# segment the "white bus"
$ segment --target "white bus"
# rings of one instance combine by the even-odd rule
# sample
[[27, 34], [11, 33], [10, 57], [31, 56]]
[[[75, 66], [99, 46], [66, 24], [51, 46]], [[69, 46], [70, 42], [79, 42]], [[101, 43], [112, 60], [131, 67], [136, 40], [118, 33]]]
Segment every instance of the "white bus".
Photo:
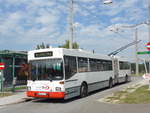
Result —
[[130, 64], [125, 60], [121, 60], [117, 58], [106, 56], [108, 55], [101, 55], [95, 54], [81, 50], [75, 49], [54, 48], [51, 48], [47, 49], [43, 49], [30, 51], [28, 52], [29, 70], [29, 75], [27, 85], [27, 96], [31, 97], [44, 98], [59, 98], [66, 99], [78, 96], [84, 97], [88, 95], [88, 93], [105, 87], [111, 87], [116, 84], [118, 83], [125, 82], [129, 81], [130, 69]]

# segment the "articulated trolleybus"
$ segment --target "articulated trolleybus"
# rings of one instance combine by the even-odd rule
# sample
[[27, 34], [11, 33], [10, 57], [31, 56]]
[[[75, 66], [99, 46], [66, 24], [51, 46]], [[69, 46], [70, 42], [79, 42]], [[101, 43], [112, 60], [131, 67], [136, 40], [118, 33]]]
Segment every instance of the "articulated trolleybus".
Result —
[[126, 82], [130, 80], [130, 65], [126, 60], [113, 57], [95, 54], [81, 50], [72, 49], [56, 48], [51, 48], [47, 49], [43, 49], [30, 51], [28, 52], [29, 68], [29, 76], [27, 84], [27, 96], [31, 97], [40, 98], [53, 98], [68, 99], [77, 96], [85, 97], [90, 92], [106, 87], [110, 87], [110, 88], [117, 83]]

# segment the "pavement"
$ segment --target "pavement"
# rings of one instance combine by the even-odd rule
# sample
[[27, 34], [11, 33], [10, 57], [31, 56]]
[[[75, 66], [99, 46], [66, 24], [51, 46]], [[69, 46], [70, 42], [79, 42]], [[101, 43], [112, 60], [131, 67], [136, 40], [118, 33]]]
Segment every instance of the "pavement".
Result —
[[0, 106], [3, 106], [13, 104], [24, 102], [31, 100], [32, 99], [26, 96], [26, 91], [24, 90], [22, 91], [18, 91], [13, 93], [13, 95], [4, 97], [0, 97]]
[[[2, 97], [0, 97], [0, 106], [10, 105], [13, 104], [20, 103], [32, 100], [34, 98], [28, 97], [26, 95], [26, 89], [20, 91], [16, 91], [15, 94], [14, 92], [12, 96]], [[139, 82], [143, 82], [146, 83], [144, 82], [146, 81], [142, 80]], [[134, 79], [133, 77], [132, 79]]]

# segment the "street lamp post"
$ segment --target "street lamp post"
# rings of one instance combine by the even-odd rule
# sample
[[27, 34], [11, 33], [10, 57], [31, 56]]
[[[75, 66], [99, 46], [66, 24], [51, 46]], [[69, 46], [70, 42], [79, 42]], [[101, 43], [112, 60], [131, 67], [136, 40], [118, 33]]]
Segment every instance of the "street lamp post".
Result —
[[[73, 49], [73, 45], [74, 31], [74, 18], [73, 20], [74, 16], [74, 0], [70, 0], [69, 7], [69, 13], [70, 11], [69, 18], [70, 31], [70, 35], [68, 36], [70, 36], [69, 41], [69, 49]], [[104, 4], [110, 4], [114, 1], [111, 0], [102, 0]]]
[[[148, 0], [148, 29], [149, 27], [148, 32], [149, 30], [148, 34], [149, 33], [148, 41], [150, 42], [150, 0]], [[150, 60], [149, 62], [149, 74], [150, 72]], [[150, 54], [149, 57], [150, 59]]]
[[110, 4], [114, 1], [110, 0], [104, 0], [103, 3], [106, 4]]
[[149, 36], [148, 40], [150, 43], [150, 0], [148, 0], [148, 22], [149, 32]]

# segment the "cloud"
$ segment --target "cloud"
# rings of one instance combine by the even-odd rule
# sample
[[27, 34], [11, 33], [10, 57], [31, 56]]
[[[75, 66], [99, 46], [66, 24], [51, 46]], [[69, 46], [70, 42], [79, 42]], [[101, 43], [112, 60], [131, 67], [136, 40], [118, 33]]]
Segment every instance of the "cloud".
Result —
[[[7, 39], [7, 43], [13, 43], [26, 45], [24, 44], [33, 44], [43, 42], [41, 41], [48, 43], [52, 41], [46, 41], [47, 39], [51, 40], [51, 38], [59, 39], [58, 38], [59, 34], [60, 36], [60, 31], [58, 28], [58, 23], [60, 18], [59, 14], [60, 6], [54, 10], [49, 10], [49, 6], [50, 7], [57, 5], [56, 2], [51, 1], [47, 0], [44, 2], [41, 0], [25, 0], [21, 1], [17, 0], [11, 1], [13, 0], [8, 0], [4, 2], [10, 7], [6, 9], [8, 10], [2, 8], [1, 10], [5, 10], [6, 14], [3, 14], [0, 18], [0, 36], [2, 40], [1, 39], [1, 43], [5, 43]], [[13, 12], [8, 9], [12, 7], [17, 7], [21, 6], [24, 5], [24, 8], [20, 10], [16, 10]], [[13, 48], [9, 46], [8, 46], [7, 48]]]
[[[57, 46], [62, 44], [70, 37], [68, 21], [69, 9], [69, 2], [66, 0], [0, 0], [0, 44], [2, 45], [2, 49], [19, 49], [28, 50], [32, 49], [38, 44], [42, 42], [48, 43], [52, 45]], [[75, 36], [74, 40], [78, 42], [81, 48], [88, 49], [86, 50], [91, 50], [95, 49], [95, 51], [103, 54], [107, 54], [120, 47], [124, 45], [129, 43], [134, 40], [134, 30], [123, 30], [123, 33], [120, 29], [119, 34], [111, 32], [109, 29], [110, 27], [125, 25], [130, 25], [140, 23], [147, 20], [147, 0], [113, 0], [113, 4], [108, 5], [104, 5], [103, 3], [98, 0], [79, 0], [81, 1], [76, 0], [74, 4], [75, 5], [74, 18], [74, 23], [78, 23], [75, 29]], [[139, 50], [144, 50], [145, 45], [143, 45], [147, 42], [148, 36], [148, 32], [147, 27], [147, 25], [139, 26], [139, 31], [138, 36], [142, 41], [139, 46]], [[134, 51], [133, 46], [124, 51], [129, 53]], [[122, 53], [121, 55], [128, 56], [129, 54]], [[134, 54], [131, 55], [134, 57]], [[7, 45], [3, 44], [7, 43]]]
[[94, 2], [98, 0], [96, 0], [79, 0], [82, 2]]
[[[134, 41], [135, 39], [135, 29], [121, 28], [121, 26], [130, 26], [130, 24], [117, 24], [116, 26], [120, 27], [120, 29], [118, 33], [111, 32], [110, 29], [111, 28], [115, 26], [113, 25], [111, 25], [105, 28], [99, 28], [101, 27], [96, 24], [94, 25], [85, 26], [80, 23], [80, 27], [78, 28], [79, 32], [77, 32], [75, 39], [79, 44], [81, 48], [85, 49], [89, 51], [95, 50], [95, 52], [105, 54], [109, 54], [109, 53], [118, 49]], [[139, 50], [140, 51], [145, 51], [145, 45], [147, 41], [148, 36], [148, 32], [147, 25], [140, 25], [142, 26], [138, 26], [138, 40], [143, 40], [138, 44]], [[132, 61], [134, 61], [135, 55], [135, 47], [134, 45], [130, 47], [129, 47], [118, 54], [119, 55], [126, 57], [130, 59], [132, 59]]]

